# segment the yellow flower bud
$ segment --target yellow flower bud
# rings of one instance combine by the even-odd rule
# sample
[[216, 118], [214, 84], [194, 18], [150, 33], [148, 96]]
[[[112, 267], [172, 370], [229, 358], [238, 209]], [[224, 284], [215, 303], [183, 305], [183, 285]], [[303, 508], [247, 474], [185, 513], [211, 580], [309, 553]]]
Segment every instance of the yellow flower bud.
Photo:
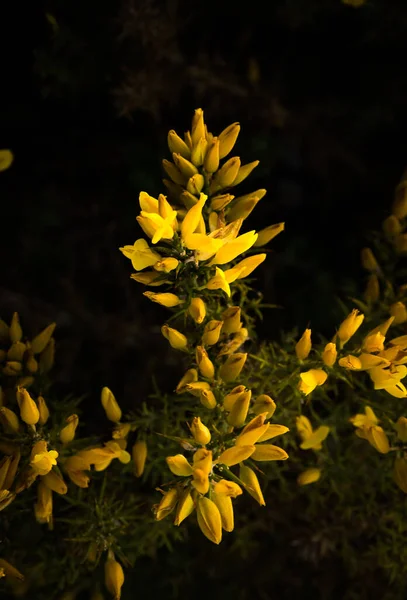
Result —
[[107, 589], [112, 595], [114, 600], [120, 600], [121, 596], [121, 589], [123, 585], [124, 581], [124, 573], [122, 567], [119, 562], [116, 561], [113, 554], [109, 552], [109, 556], [104, 566], [105, 581], [105, 585]]
[[196, 369], [192, 368], [188, 369], [179, 382], [175, 390], [177, 394], [181, 394], [185, 392], [188, 384], [199, 381], [198, 380], [198, 372]]
[[12, 343], [13, 343], [21, 341], [22, 336], [23, 334], [19, 319], [19, 315], [16, 311], [13, 315], [10, 325], [9, 332], [9, 336]]
[[165, 492], [159, 504], [155, 510], [155, 517], [158, 522], [168, 516], [174, 509], [177, 503], [178, 497], [178, 492], [177, 488], [172, 488]]
[[[187, 192], [195, 196], [199, 196], [203, 188], [205, 181], [203, 176], [199, 173], [194, 175], [188, 180], [187, 185]], [[195, 202], [186, 208], [190, 208], [198, 202], [197, 198]], [[178, 218], [181, 216], [178, 210]]]
[[190, 159], [191, 152], [188, 146], [181, 137], [177, 135], [177, 134], [174, 130], [170, 130], [168, 134], [167, 140], [169, 149], [171, 153], [177, 153], [187, 159]]
[[369, 334], [363, 341], [362, 347], [366, 352], [371, 353], [379, 352], [383, 351], [384, 347], [385, 336], [379, 332], [373, 334]]
[[322, 359], [324, 364], [329, 367], [333, 366], [336, 362], [337, 356], [336, 344], [332, 342], [328, 343], [327, 343], [322, 354]]
[[238, 174], [241, 164], [240, 158], [236, 157], [233, 157], [226, 161], [223, 165], [215, 174], [209, 189], [210, 189], [211, 194], [219, 190], [230, 187], [232, 186]]
[[42, 480], [37, 487], [37, 502], [34, 506], [34, 511], [37, 522], [42, 523], [52, 523], [53, 501], [52, 495], [52, 491]]
[[42, 477], [42, 482], [51, 490], [59, 494], [63, 495], [67, 493], [67, 487], [65, 483], [60, 474], [58, 474], [56, 470], [51, 470]]
[[259, 445], [256, 445], [254, 453], [251, 456], [252, 459], [256, 461], [264, 461], [285, 460], [288, 458], [288, 454], [281, 448], [270, 444], [263, 444]]
[[210, 265], [222, 265], [230, 262], [253, 246], [257, 238], [258, 234], [253, 230], [239, 236], [223, 245], [217, 252], [209, 264]]
[[202, 469], [198, 468], [194, 468], [192, 473], [193, 477], [192, 484], [196, 491], [204, 495], [208, 493], [210, 487], [208, 474]]
[[217, 495], [224, 495], [235, 498], [238, 496], [244, 494], [240, 486], [232, 481], [227, 480], [223, 479], [215, 483], [213, 490]]
[[225, 271], [225, 276], [228, 283], [231, 283], [238, 279], [244, 278], [248, 276], [265, 260], [267, 255], [265, 253], [252, 256], [242, 260], [233, 267]]
[[136, 477], [141, 477], [143, 474], [148, 451], [147, 448], [147, 444], [145, 440], [138, 440], [133, 446], [132, 450], [133, 466], [133, 472]]
[[67, 424], [60, 432], [60, 440], [63, 444], [67, 444], [74, 440], [75, 434], [79, 421], [78, 415], [74, 414], [66, 419]]
[[219, 136], [219, 158], [222, 159], [230, 153], [233, 148], [235, 144], [240, 131], [240, 124], [236, 122], [230, 125], [221, 132]]
[[194, 115], [192, 120], [191, 133], [191, 140], [193, 146], [200, 140], [200, 138], [205, 137], [205, 127], [203, 114], [203, 110], [200, 108], [195, 109]]
[[234, 446], [222, 452], [218, 459], [218, 462], [227, 466], [230, 467], [242, 462], [253, 455], [256, 449], [255, 445], [248, 445], [246, 446]]
[[395, 482], [402, 491], [407, 495], [407, 462], [405, 458], [399, 457], [395, 459], [393, 476]]
[[114, 395], [108, 387], [103, 387], [101, 394], [101, 402], [106, 414], [107, 418], [112, 421], [116, 423], [120, 421], [122, 414], [122, 412], [116, 400]]
[[228, 532], [232, 532], [234, 528], [234, 515], [232, 501], [231, 497], [227, 495], [223, 494], [217, 494], [215, 491], [212, 495], [212, 499], [219, 511], [221, 518], [222, 529]]
[[28, 425], [35, 425], [38, 421], [40, 416], [38, 408], [35, 402], [25, 388], [19, 388], [16, 393], [18, 405], [19, 405], [21, 419]]
[[172, 293], [155, 293], [147, 291], [142, 294], [150, 299], [150, 300], [166, 307], [172, 308], [184, 302], [179, 297]]
[[407, 442], [407, 418], [400, 416], [398, 420], [395, 425], [395, 428], [397, 432], [398, 437], [403, 443]]
[[204, 194], [200, 194], [200, 198], [195, 205], [190, 208], [187, 213], [183, 220], [181, 227], [181, 236], [188, 248], [188, 237], [196, 231], [199, 225], [202, 214], [202, 210], [208, 197]]
[[191, 161], [194, 166], [199, 167], [204, 163], [204, 159], [206, 154], [208, 143], [205, 137], [201, 137], [193, 147], [191, 154]]
[[39, 354], [44, 351], [52, 336], [56, 326], [56, 323], [51, 323], [53, 324], [48, 325], [45, 329], [36, 336], [35, 336], [31, 342], [31, 349], [34, 354]]
[[273, 224], [258, 232], [258, 236], [256, 241], [253, 246], [256, 247], [260, 247], [265, 245], [275, 238], [275, 237], [285, 229], [285, 222], [280, 222], [282, 223]]
[[209, 443], [211, 439], [210, 429], [202, 423], [200, 417], [194, 417], [194, 418], [190, 427], [191, 432], [195, 440], [198, 444], [205, 445]]
[[358, 309], [353, 309], [352, 311], [340, 325], [337, 334], [341, 342], [341, 347], [354, 335], [362, 323], [364, 319], [364, 315], [359, 313]]
[[[248, 425], [244, 429], [236, 439], [235, 446], [246, 445], [250, 445], [254, 444], [265, 434], [268, 429], [269, 425], [267, 424], [261, 424], [258, 426], [253, 428], [247, 429]], [[256, 417], [257, 420], [260, 417]]]
[[233, 306], [225, 310], [222, 315], [223, 323], [222, 329], [222, 333], [231, 334], [236, 332], [240, 330], [242, 326], [241, 319], [241, 308], [237, 306]]
[[298, 485], [302, 486], [306, 485], [311, 484], [319, 480], [321, 475], [321, 470], [317, 468], [311, 468], [299, 474], [297, 481]]
[[349, 355], [342, 358], [338, 361], [339, 366], [343, 367], [350, 370], [360, 370], [362, 369], [362, 365], [361, 361], [358, 357], [351, 355]]
[[363, 248], [361, 251], [361, 262], [363, 268], [370, 272], [378, 272], [380, 269], [376, 259], [371, 249], [369, 248]]
[[206, 324], [202, 338], [202, 344], [210, 346], [216, 344], [219, 340], [223, 324], [222, 321], [215, 320], [211, 320]]
[[219, 510], [215, 503], [207, 497], [199, 497], [197, 501], [197, 516], [198, 524], [203, 534], [211, 541], [216, 544], [220, 544], [222, 537], [222, 522]]
[[211, 209], [214, 211], [222, 211], [234, 198], [234, 196], [230, 194], [221, 194], [216, 196], [211, 199]]
[[391, 315], [395, 317], [393, 321], [394, 325], [398, 325], [407, 321], [407, 309], [404, 303], [400, 302], [396, 302], [392, 306], [391, 305], [389, 310], [390, 314]]
[[386, 236], [390, 240], [401, 233], [402, 229], [401, 224], [398, 218], [394, 215], [391, 215], [385, 219], [382, 224], [383, 230]]
[[241, 385], [234, 387], [224, 398], [223, 401], [223, 405], [226, 411], [230, 412], [239, 396], [241, 396], [246, 390], [245, 386]]
[[177, 504], [176, 514], [175, 516], [174, 525], [178, 526], [192, 513], [195, 508], [195, 504], [190, 491], [187, 487], [182, 493]]
[[209, 173], [213, 173], [217, 171], [219, 167], [219, 162], [220, 158], [219, 153], [220, 145], [220, 141], [218, 137], [214, 137], [208, 145], [204, 161], [204, 169]]
[[[183, 174], [180, 171], [173, 163], [165, 159], [162, 162], [163, 167], [167, 174], [170, 178], [172, 182], [181, 186], [184, 186], [188, 178]], [[174, 155], [176, 153], [173, 153], [173, 157]]]
[[199, 370], [203, 377], [205, 377], [209, 379], [213, 379], [215, 370], [212, 362], [209, 358], [207, 352], [203, 346], [197, 346], [196, 351], [196, 360]]
[[41, 373], [48, 373], [54, 365], [55, 355], [55, 341], [52, 337], [44, 350], [40, 355], [39, 365], [39, 369]]
[[257, 205], [260, 200], [261, 199], [255, 196], [250, 196], [252, 197], [237, 199], [233, 206], [229, 211], [227, 215], [228, 222], [234, 221], [238, 219], [246, 219], [252, 212]]
[[199, 398], [203, 390], [210, 390], [210, 384], [207, 382], [200, 381], [196, 381], [196, 382], [187, 383], [186, 386], [186, 391]]
[[265, 503], [261, 488], [257, 477], [254, 471], [250, 468], [242, 464], [240, 466], [239, 478], [243, 483], [246, 491], [258, 502], [260, 506], [265, 506]]
[[186, 458], [182, 454], [178, 454], [174, 456], [170, 456], [166, 458], [167, 465], [172, 473], [178, 476], [188, 476], [192, 475], [193, 470], [191, 466], [188, 462]]
[[247, 358], [247, 353], [236, 353], [229, 356], [226, 361], [222, 365], [219, 370], [219, 375], [222, 380], [226, 382], [230, 382], [235, 380], [240, 374], [243, 368]]
[[216, 398], [214, 394], [211, 390], [207, 389], [201, 389], [199, 395], [200, 401], [203, 406], [208, 409], [211, 410], [215, 408], [217, 404]]
[[198, 173], [198, 170], [194, 164], [180, 155], [179, 153], [173, 153], [172, 156], [174, 162], [177, 168], [182, 175], [186, 181], [194, 175]]
[[270, 396], [263, 394], [257, 397], [253, 405], [253, 409], [256, 415], [267, 412], [267, 418], [271, 418], [276, 410], [276, 405], [274, 401]]
[[255, 160], [245, 165], [241, 165], [236, 176], [236, 177], [233, 182], [233, 186], [235, 186], [239, 184], [247, 178], [258, 165], [260, 161], [259, 160]]
[[366, 438], [371, 445], [380, 453], [386, 454], [390, 451], [390, 447], [389, 442], [387, 436], [382, 427], [378, 426], [374, 426], [366, 429]]
[[298, 359], [303, 360], [308, 357], [311, 350], [311, 329], [306, 329], [300, 339], [297, 343], [295, 347], [295, 351]]
[[27, 349], [27, 347], [24, 343], [20, 342], [14, 342], [10, 347], [7, 353], [7, 359], [10, 361], [14, 361], [21, 362], [23, 361], [23, 357]]
[[17, 433], [20, 428], [20, 422], [18, 417], [16, 413], [10, 409], [6, 407], [0, 407], [0, 421], [2, 425], [6, 432]]
[[200, 324], [204, 321], [206, 314], [206, 309], [205, 304], [201, 298], [195, 297], [197, 298], [192, 298], [188, 311], [191, 316], [196, 323]]
[[258, 440], [258, 442], [263, 442], [272, 439], [277, 436], [282, 435], [288, 432], [290, 430], [286, 426], [278, 424], [268, 424], [267, 429], [261, 436]]
[[193, 462], [194, 468], [200, 469], [209, 476], [211, 472], [213, 464], [212, 455], [212, 451], [205, 448], [200, 448], [193, 454]]
[[364, 298], [367, 303], [370, 304], [377, 302], [380, 296], [380, 289], [378, 277], [374, 272], [369, 277], [364, 294]]
[[3, 569], [6, 576], [6, 577], [15, 578], [20, 580], [24, 580], [24, 576], [12, 565], [5, 560], [1, 558], [0, 559], [0, 569]]
[[251, 396], [251, 389], [239, 394], [235, 401], [231, 401], [229, 397], [227, 401], [227, 406], [232, 405], [229, 415], [227, 417], [227, 421], [231, 426], [239, 428], [239, 427], [243, 426], [247, 416], [250, 404]]
[[182, 350], [182, 351], [186, 350], [188, 342], [186, 336], [177, 330], [172, 328], [167, 325], [163, 325], [161, 329], [162, 334], [169, 342], [171, 346], [175, 349]]

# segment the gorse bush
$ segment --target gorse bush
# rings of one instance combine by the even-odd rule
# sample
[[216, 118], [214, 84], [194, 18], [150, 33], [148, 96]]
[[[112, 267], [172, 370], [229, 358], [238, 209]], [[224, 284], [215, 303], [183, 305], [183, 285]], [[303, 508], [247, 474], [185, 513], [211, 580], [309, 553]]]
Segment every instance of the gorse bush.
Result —
[[[340, 559], [349, 579], [348, 597], [364, 597], [360, 578], [375, 572], [374, 587], [394, 582], [396, 597], [402, 597], [406, 565], [404, 504], [407, 491], [407, 416], [401, 403], [407, 394], [403, 381], [407, 374], [407, 289], [402, 261], [406, 253], [407, 182], [403, 180], [397, 189], [391, 213], [383, 223], [383, 230], [373, 234], [371, 247], [361, 249], [361, 262], [367, 273], [363, 297], [349, 299], [356, 308], [344, 308], [344, 318], [328, 341], [312, 331], [282, 333], [280, 340], [256, 345], [256, 322], [268, 306], [254, 287], [253, 272], [268, 258], [265, 246], [284, 230], [284, 223], [273, 224], [260, 231], [242, 231], [266, 189], [235, 197], [235, 187], [249, 176], [259, 161], [243, 164], [237, 156], [229, 158], [240, 132], [236, 122], [215, 136], [206, 129], [202, 109], [196, 109], [191, 128], [183, 138], [170, 130], [167, 141], [173, 161], [164, 160], [166, 194], [155, 198], [141, 191], [138, 224], [146, 235], [120, 249], [135, 271], [130, 278], [152, 289], [143, 292], [147, 299], [162, 306], [161, 338], [177, 352], [186, 372], [170, 393], [157, 392], [125, 415], [113, 390], [103, 387], [100, 401], [109, 425], [81, 421], [81, 398], [55, 399], [49, 377], [55, 350], [53, 323], [31, 340], [25, 337], [16, 312], [9, 323], [0, 321], [1, 408], [0, 469], [1, 548], [0, 571], [4, 593], [39, 598], [103, 598], [102, 580], [113, 599], [126, 595], [125, 575], [137, 570], [137, 559], [155, 556], [160, 548], [174, 549], [195, 525], [209, 541], [219, 545], [227, 531], [231, 550], [246, 559], [243, 546], [278, 529], [273, 571], [284, 568], [284, 543], [305, 564], [321, 564], [329, 557]], [[244, 533], [245, 544], [233, 539], [236, 520]], [[323, 585], [314, 587], [323, 598]], [[260, 505], [247, 509], [249, 500]], [[245, 599], [244, 587], [237, 594]]]

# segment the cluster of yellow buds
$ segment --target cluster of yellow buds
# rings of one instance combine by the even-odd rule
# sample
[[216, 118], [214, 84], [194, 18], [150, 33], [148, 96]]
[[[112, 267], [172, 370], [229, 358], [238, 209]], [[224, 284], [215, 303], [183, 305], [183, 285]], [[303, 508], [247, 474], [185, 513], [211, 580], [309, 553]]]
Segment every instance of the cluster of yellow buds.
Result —
[[52, 367], [54, 362], [55, 342], [53, 335], [56, 323], [52, 323], [30, 341], [24, 338], [18, 313], [14, 313], [9, 325], [0, 318], [0, 372], [2, 376], [2, 387], [0, 387], [0, 406], [7, 403], [7, 394], [13, 395], [16, 385], [23, 387], [30, 387], [37, 376], [47, 373]]

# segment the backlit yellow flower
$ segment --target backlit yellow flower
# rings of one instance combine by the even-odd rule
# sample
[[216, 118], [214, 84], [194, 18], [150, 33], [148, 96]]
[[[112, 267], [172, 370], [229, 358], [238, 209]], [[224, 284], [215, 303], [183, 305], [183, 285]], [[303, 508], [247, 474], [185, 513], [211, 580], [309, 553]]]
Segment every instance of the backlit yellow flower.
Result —
[[310, 370], [300, 374], [300, 380], [298, 388], [302, 392], [306, 395], [309, 395], [316, 387], [324, 384], [327, 378], [326, 372], [321, 369], [310, 369]]

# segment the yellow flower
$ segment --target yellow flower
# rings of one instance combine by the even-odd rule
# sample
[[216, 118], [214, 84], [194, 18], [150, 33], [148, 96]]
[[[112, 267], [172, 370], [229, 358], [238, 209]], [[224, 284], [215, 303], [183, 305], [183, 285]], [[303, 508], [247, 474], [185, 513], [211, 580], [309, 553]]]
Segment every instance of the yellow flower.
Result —
[[208, 473], [202, 469], [198, 468], [194, 468], [192, 475], [193, 476], [192, 485], [195, 489], [199, 493], [204, 495], [208, 493], [210, 485], [209, 480]]
[[213, 490], [216, 494], [220, 495], [224, 495], [235, 498], [238, 496], [243, 494], [241, 487], [237, 484], [231, 481], [223, 479], [215, 483]]
[[258, 502], [260, 506], [265, 506], [265, 503], [261, 488], [257, 477], [255, 473], [252, 469], [248, 467], [241, 463], [240, 467], [239, 478], [243, 483], [246, 491]]
[[367, 428], [378, 425], [378, 420], [373, 410], [369, 406], [365, 406], [365, 414], [357, 414], [353, 417], [349, 419], [352, 424], [358, 428]]
[[39, 421], [40, 415], [38, 408], [35, 402], [31, 397], [28, 391], [24, 388], [18, 388], [16, 393], [18, 405], [19, 405], [21, 419], [28, 425], [35, 425]]
[[145, 440], [137, 440], [133, 446], [132, 450], [133, 468], [133, 472], [136, 477], [141, 477], [143, 474], [146, 460], [147, 456], [147, 444]]
[[175, 390], [177, 394], [181, 394], [185, 392], [188, 384], [199, 381], [198, 380], [198, 372], [196, 369], [192, 368], [188, 369], [179, 382]]
[[358, 414], [351, 418], [350, 422], [357, 428], [356, 433], [360, 438], [365, 439], [379, 452], [384, 454], [389, 452], [390, 448], [388, 439], [382, 427], [378, 426], [378, 420], [374, 412], [370, 407], [366, 406], [365, 409], [365, 414]]
[[230, 262], [253, 246], [253, 245], [257, 239], [258, 234], [254, 230], [239, 236], [233, 240], [229, 241], [219, 249], [209, 264], [210, 265], [222, 265]]
[[78, 415], [74, 414], [66, 419], [67, 424], [60, 432], [60, 441], [64, 444], [70, 443], [74, 439], [77, 426], [78, 426], [79, 420]]
[[223, 381], [228, 382], [234, 381], [240, 374], [243, 368], [247, 358], [247, 353], [235, 353], [228, 357], [226, 361], [222, 364], [219, 370], [219, 376]]
[[317, 468], [310, 468], [303, 472], [298, 475], [297, 482], [300, 486], [308, 485], [313, 483], [319, 480], [321, 475], [321, 470]]
[[246, 390], [245, 386], [241, 385], [239, 385], [232, 389], [223, 399], [223, 405], [225, 410], [229, 412], [230, 412], [238, 397], [246, 391]]
[[231, 283], [238, 279], [244, 278], [250, 275], [266, 258], [267, 254], [258, 254], [242, 260], [233, 267], [225, 271], [225, 276], [228, 282]]
[[222, 315], [223, 324], [222, 329], [222, 333], [230, 334], [235, 333], [240, 330], [242, 326], [241, 319], [241, 308], [237, 306], [232, 306], [225, 310]]
[[191, 316], [196, 323], [200, 324], [204, 321], [206, 314], [206, 309], [205, 304], [201, 298], [196, 297], [191, 299], [191, 302], [188, 311]]
[[187, 487], [182, 493], [178, 501], [174, 523], [174, 525], [178, 526], [193, 512], [195, 508], [195, 504], [190, 490]]
[[167, 465], [173, 474], [179, 476], [189, 476], [193, 474], [193, 469], [183, 454], [178, 454], [174, 456], [170, 456], [166, 458]]
[[276, 405], [273, 399], [269, 395], [263, 394], [258, 396], [254, 402], [253, 407], [254, 412], [258, 415], [265, 412], [267, 413], [267, 418], [271, 418], [276, 410]]
[[38, 441], [33, 447], [31, 453], [30, 465], [35, 473], [42, 476], [47, 474], [57, 462], [58, 452], [54, 450], [47, 451], [47, 443], [44, 441]]
[[268, 444], [261, 444], [255, 446], [255, 450], [251, 457], [254, 461], [265, 461], [284, 460], [288, 459], [288, 454], [281, 448], [274, 445]]
[[[209, 389], [202, 389], [202, 387], [199, 391], [199, 398], [201, 403], [204, 407], [209, 409], [212, 410], [216, 407], [217, 404], [215, 396], [213, 392]], [[205, 382], [200, 382], [203, 383]]]
[[170, 217], [164, 218], [158, 214], [145, 211], [142, 210], [140, 214], [136, 219], [143, 230], [152, 240], [153, 245], [157, 243], [162, 239], [168, 240], [173, 238], [174, 234], [173, 222], [177, 212], [174, 210]]
[[41, 396], [40, 395], [37, 399], [37, 403], [39, 411], [40, 416], [39, 419], [39, 424], [41, 425], [45, 425], [48, 419], [50, 414], [45, 399]]
[[176, 258], [170, 257], [166, 257], [168, 258], [162, 258], [156, 262], [153, 266], [155, 271], [164, 272], [164, 273], [168, 273], [172, 271], [178, 267], [179, 262]]
[[104, 566], [105, 582], [106, 587], [112, 595], [114, 600], [120, 600], [121, 596], [121, 589], [123, 585], [124, 581], [124, 573], [122, 567], [119, 562], [116, 561], [112, 552], [109, 552], [108, 558], [106, 561]]
[[323, 370], [319, 369], [311, 369], [308, 371], [300, 374], [299, 390], [305, 394], [305, 395], [309, 395], [316, 387], [324, 384], [327, 378], [327, 374]]
[[198, 444], [205, 445], [209, 443], [211, 439], [211, 435], [210, 431], [207, 426], [202, 423], [200, 417], [194, 417], [194, 418], [190, 427], [191, 432], [195, 440]]
[[229, 211], [227, 215], [228, 221], [233, 221], [240, 218], [245, 219], [249, 216], [256, 206], [261, 199], [254, 194], [251, 194], [241, 198], [236, 199], [236, 201], [233, 206]]
[[233, 509], [232, 500], [230, 496], [223, 494], [219, 494], [213, 491], [212, 495], [212, 499], [219, 511], [221, 518], [222, 529], [228, 532], [233, 531], [234, 527], [234, 514]]
[[312, 347], [311, 340], [311, 329], [306, 329], [300, 339], [297, 343], [295, 347], [295, 351], [298, 359], [303, 360], [308, 357]]
[[364, 315], [359, 313], [358, 309], [353, 309], [352, 311], [340, 325], [337, 334], [341, 343], [341, 347], [353, 336], [362, 323], [364, 319]]
[[188, 211], [182, 222], [181, 227], [181, 236], [183, 241], [187, 248], [194, 249], [196, 248], [190, 248], [188, 241], [190, 236], [195, 233], [199, 225], [202, 215], [202, 209], [205, 204], [207, 199], [206, 195], [201, 193], [199, 201], [191, 208]]
[[407, 374], [407, 368], [403, 365], [398, 366], [392, 366], [388, 369], [380, 367], [376, 367], [369, 370], [369, 374], [374, 384], [374, 389], [383, 389], [394, 397], [403, 398], [407, 397], [407, 388], [400, 382]]
[[177, 503], [178, 497], [178, 492], [177, 488], [172, 488], [165, 492], [159, 504], [155, 510], [155, 516], [156, 520], [160, 521], [170, 514], [174, 509]]
[[61, 495], [65, 495], [67, 492], [67, 487], [62, 477], [54, 470], [52, 470], [42, 477], [42, 482], [52, 491]]
[[4, 406], [0, 408], [0, 421], [6, 430], [14, 433], [18, 432], [20, 428], [20, 422], [18, 417], [15, 412], [8, 408]]
[[337, 352], [335, 343], [331, 342], [327, 344], [326, 345], [322, 354], [322, 359], [325, 365], [329, 367], [333, 366], [335, 364], [337, 357]]
[[235, 144], [240, 131], [240, 126], [237, 122], [230, 125], [221, 132], [219, 136], [219, 158], [222, 159], [230, 153], [233, 148]]
[[203, 346], [196, 346], [196, 360], [199, 370], [203, 377], [205, 377], [209, 379], [213, 379], [215, 370], [212, 362], [209, 358], [208, 354]]
[[161, 329], [162, 334], [169, 342], [171, 346], [175, 349], [182, 350], [186, 350], [188, 344], [186, 336], [180, 332], [168, 326], [169, 325], [164, 325]]
[[231, 293], [229, 284], [226, 279], [225, 273], [220, 268], [216, 267], [216, 272], [215, 276], [210, 279], [207, 283], [205, 287], [210, 290], [214, 290], [221, 289], [230, 297]]
[[290, 430], [286, 426], [278, 424], [268, 424], [266, 429], [265, 431], [261, 436], [258, 441], [261, 442], [269, 440], [280, 435], [282, 435], [288, 432]]
[[228, 449], [221, 453], [219, 457], [217, 462], [224, 464], [229, 467], [237, 464], [243, 461], [252, 456], [255, 450], [256, 449], [254, 445], [249, 445], [245, 446], [234, 446]]
[[147, 291], [142, 294], [152, 301], [167, 307], [171, 308], [183, 303], [183, 301], [179, 297], [172, 293], [155, 293]]
[[219, 510], [215, 503], [207, 497], [198, 497], [197, 502], [197, 516], [198, 524], [203, 534], [211, 541], [216, 544], [220, 544], [222, 537], [222, 522]]
[[407, 309], [404, 303], [400, 302], [396, 302], [395, 304], [391, 305], [389, 311], [391, 315], [395, 317], [393, 323], [396, 325], [404, 323], [407, 319]]
[[230, 406], [230, 412], [227, 417], [227, 421], [231, 426], [235, 427], [239, 427], [243, 426], [247, 416], [250, 405], [251, 395], [251, 390], [246, 390], [242, 392], [235, 395], [235, 397], [231, 394], [225, 397], [224, 402], [224, 406], [227, 411]]
[[260, 247], [265, 245], [277, 236], [280, 232], [284, 231], [285, 227], [285, 222], [280, 222], [282, 223], [273, 224], [258, 232], [258, 237], [255, 243], [254, 242], [254, 247]]
[[218, 343], [221, 332], [223, 326], [223, 322], [218, 320], [211, 320], [206, 324], [202, 338], [202, 343], [209, 346], [214, 345]]
[[151, 249], [145, 239], [137, 239], [133, 246], [129, 245], [119, 248], [124, 255], [131, 260], [133, 268], [137, 271], [140, 271], [150, 266], [153, 266], [156, 262], [161, 260], [161, 256], [156, 252]]
[[48, 487], [41, 481], [37, 487], [37, 501], [34, 507], [34, 511], [37, 522], [42, 523], [52, 523], [53, 502], [52, 495], [52, 490]]
[[322, 443], [328, 435], [330, 430], [328, 426], [320, 426], [314, 431], [311, 424], [309, 420], [306, 416], [302, 415], [296, 418], [296, 426], [298, 433], [302, 440], [300, 448], [305, 449], [309, 449], [320, 450], [322, 447]]
[[120, 421], [122, 414], [120, 407], [117, 402], [114, 395], [108, 387], [103, 387], [101, 394], [101, 402], [106, 414], [107, 418], [112, 421], [116, 423]]
[[361, 370], [362, 368], [362, 364], [359, 358], [355, 356], [349, 355], [342, 358], [338, 361], [339, 366], [343, 367], [350, 370]]
[[374, 334], [369, 334], [363, 341], [362, 345], [362, 349], [367, 352], [370, 353], [380, 352], [383, 351], [384, 347], [385, 336], [382, 333], [378, 332]]

